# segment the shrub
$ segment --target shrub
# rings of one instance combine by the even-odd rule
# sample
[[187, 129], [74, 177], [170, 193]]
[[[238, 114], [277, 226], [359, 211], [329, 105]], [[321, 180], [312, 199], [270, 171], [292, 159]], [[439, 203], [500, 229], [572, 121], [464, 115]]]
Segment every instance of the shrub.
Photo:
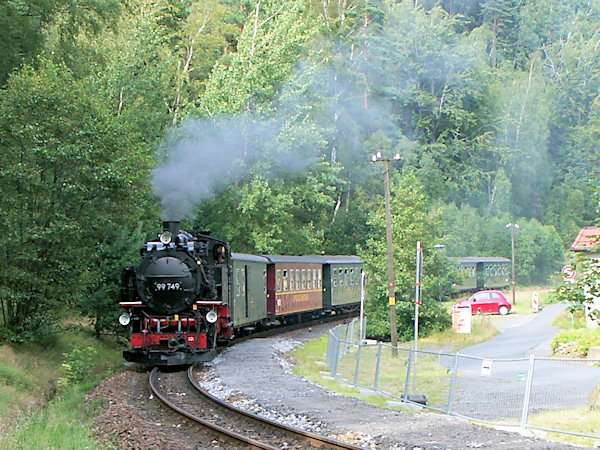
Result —
[[58, 379], [58, 389], [60, 390], [65, 388], [70, 385], [80, 382], [84, 379], [85, 375], [89, 373], [93, 366], [95, 361], [97, 352], [95, 348], [89, 346], [84, 348], [74, 347], [71, 352], [62, 354], [65, 359], [61, 366], [61, 375]]
[[586, 357], [590, 347], [595, 346], [600, 346], [600, 329], [596, 329], [592, 330], [588, 329], [569, 329], [565, 330], [561, 330], [553, 340], [551, 346], [554, 353], [560, 344], [570, 343], [570, 342], [574, 343], [574, 351]]

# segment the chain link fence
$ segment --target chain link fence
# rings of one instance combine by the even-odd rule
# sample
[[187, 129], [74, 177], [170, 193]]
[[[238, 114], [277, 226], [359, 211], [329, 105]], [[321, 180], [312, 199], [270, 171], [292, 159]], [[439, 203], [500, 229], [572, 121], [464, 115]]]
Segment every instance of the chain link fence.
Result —
[[[489, 359], [460, 354], [395, 347], [385, 343], [360, 340], [359, 324], [356, 320], [346, 325], [340, 325], [329, 331], [326, 363], [331, 373], [337, 380], [380, 393], [398, 401], [422, 404], [426, 395], [426, 408], [490, 424], [515, 426], [600, 439], [599, 429], [573, 431], [570, 426], [580, 410], [600, 408], [600, 359], [572, 359], [539, 357], [533, 356], [514, 359]], [[538, 425], [552, 422], [555, 428]]]

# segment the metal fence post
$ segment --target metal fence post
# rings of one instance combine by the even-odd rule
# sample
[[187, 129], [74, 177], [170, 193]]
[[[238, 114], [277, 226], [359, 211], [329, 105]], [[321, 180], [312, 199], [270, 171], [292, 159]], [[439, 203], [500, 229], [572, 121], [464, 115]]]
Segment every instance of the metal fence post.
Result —
[[407, 401], [408, 397], [408, 392], [410, 384], [411, 369], [412, 365], [413, 357], [413, 349], [409, 349], [409, 358], [407, 366], [407, 373], [405, 383], [405, 387], [403, 395], [403, 401]]
[[535, 355], [530, 355], [529, 367], [528, 372], [523, 402], [523, 408], [522, 412], [520, 428], [523, 430], [525, 430], [527, 422], [528, 412], [529, 405], [532, 387], [534, 370], [535, 362]]
[[379, 342], [378, 347], [375, 376], [374, 383], [373, 387], [376, 392], [377, 389], [378, 381], [380, 366], [381, 355], [382, 349], [382, 344], [383, 343]]
[[367, 323], [367, 318], [365, 315], [363, 318], [362, 325], [362, 329], [363, 331], [361, 337], [360, 335], [360, 340], [364, 340], [366, 335]]
[[458, 367], [459, 357], [459, 352], [455, 352], [454, 359], [451, 371], [452, 371], [451, 379], [449, 396], [447, 408], [448, 415], [451, 411], [454, 396], [454, 392], [456, 383]]
[[356, 363], [354, 378], [354, 386], [358, 386], [358, 380], [360, 363], [361, 355], [362, 345], [360, 342], [358, 345], [358, 349]]
[[333, 342], [332, 335], [331, 331], [329, 331], [328, 336], [327, 348], [326, 357], [326, 365], [330, 371], [331, 373], [332, 365], [331, 357], [332, 355], [332, 348]]
[[333, 347], [333, 355], [332, 366], [331, 370], [333, 377], [337, 377], [337, 370], [339, 359], [340, 346], [340, 342], [339, 337], [336, 336]]

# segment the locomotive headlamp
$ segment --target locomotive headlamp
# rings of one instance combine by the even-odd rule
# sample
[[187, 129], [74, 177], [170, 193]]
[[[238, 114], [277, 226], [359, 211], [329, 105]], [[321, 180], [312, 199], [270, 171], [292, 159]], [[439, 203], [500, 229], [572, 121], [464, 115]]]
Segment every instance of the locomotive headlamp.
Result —
[[126, 326], [130, 323], [131, 317], [129, 313], [125, 312], [123, 312], [119, 317], [119, 322], [122, 326]]
[[165, 245], [166, 245], [170, 244], [173, 238], [173, 235], [168, 231], [164, 231], [160, 236], [160, 241]]
[[210, 323], [212, 324], [216, 322], [218, 318], [218, 314], [213, 309], [206, 314], [206, 320]]

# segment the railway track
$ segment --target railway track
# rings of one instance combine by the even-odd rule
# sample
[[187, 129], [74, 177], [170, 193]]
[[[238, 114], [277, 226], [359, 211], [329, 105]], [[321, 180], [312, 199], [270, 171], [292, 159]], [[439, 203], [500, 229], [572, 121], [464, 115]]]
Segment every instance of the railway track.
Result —
[[295, 449], [316, 448], [339, 449], [362, 449], [352, 444], [322, 436], [285, 425], [269, 420], [235, 407], [220, 400], [210, 394], [202, 388], [193, 376], [193, 366], [187, 370], [187, 376], [182, 372], [171, 373], [161, 372], [156, 368], [150, 373], [149, 380], [150, 388], [154, 395], [168, 407], [203, 427], [208, 429], [240, 448], [265, 449]]
[[281, 335], [290, 332], [330, 323], [342, 322], [356, 317], [356, 311], [346, 313], [342, 313], [334, 315], [324, 316], [318, 317], [308, 321], [304, 320], [300, 322], [292, 324], [279, 325], [259, 331], [254, 331], [237, 336], [219, 350], [222, 350], [250, 339], [263, 338]]

